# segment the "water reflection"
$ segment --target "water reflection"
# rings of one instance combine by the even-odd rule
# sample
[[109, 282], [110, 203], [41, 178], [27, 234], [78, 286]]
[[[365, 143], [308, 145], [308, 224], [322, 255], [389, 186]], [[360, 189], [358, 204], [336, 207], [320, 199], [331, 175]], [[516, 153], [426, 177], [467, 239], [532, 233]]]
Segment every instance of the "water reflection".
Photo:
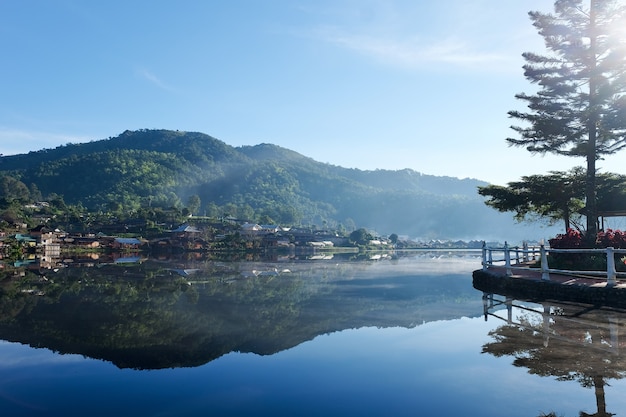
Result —
[[126, 257], [110, 261], [75, 259], [59, 268], [26, 269], [17, 276], [11, 275], [1, 280], [0, 315], [0, 338], [64, 353], [75, 353], [112, 362], [119, 368], [152, 369], [199, 366], [231, 352], [250, 352], [266, 356], [291, 348], [322, 334], [369, 326], [413, 328], [420, 323], [476, 315], [481, 303], [468, 283], [467, 268], [459, 269], [456, 264], [478, 259], [478, 254], [459, 253], [441, 259], [442, 253], [420, 253], [377, 257], [377, 261], [348, 259], [344, 260], [305, 261], [297, 260], [217, 261], [212, 259], [123, 261]]
[[[595, 307], [590, 305], [550, 303], [530, 304], [495, 294], [483, 294], [485, 320], [496, 319], [505, 323], [488, 333], [493, 341], [484, 345], [481, 351], [497, 357], [512, 356], [514, 366], [527, 369], [530, 374], [547, 377], [555, 377], [557, 381], [575, 381], [585, 388], [593, 388], [595, 392], [597, 411], [592, 415], [580, 410], [580, 417], [592, 416], [605, 417], [616, 415], [607, 411], [605, 392], [608, 381], [623, 379], [626, 373], [626, 359], [623, 350], [626, 345], [626, 312], [622, 310]], [[493, 313], [502, 307], [506, 308], [506, 315]]]
[[[14, 342], [0, 341], [0, 407], [6, 416], [52, 415], [76, 416], [147, 415], [196, 416], [217, 415], [250, 416], [296, 415], [301, 416], [342, 415], [407, 417], [417, 415], [506, 417], [559, 416], [608, 415], [626, 410], [621, 356], [624, 312], [596, 310], [588, 306], [551, 304], [544, 306], [495, 295], [486, 297], [472, 288], [471, 271], [480, 267], [480, 254], [414, 252], [373, 260], [336, 257], [327, 260], [273, 259], [257, 258], [249, 261], [214, 259], [144, 259], [139, 262], [100, 260], [66, 262], [63, 267], [6, 269], [0, 279], [0, 339]], [[587, 387], [598, 388], [597, 405]]]

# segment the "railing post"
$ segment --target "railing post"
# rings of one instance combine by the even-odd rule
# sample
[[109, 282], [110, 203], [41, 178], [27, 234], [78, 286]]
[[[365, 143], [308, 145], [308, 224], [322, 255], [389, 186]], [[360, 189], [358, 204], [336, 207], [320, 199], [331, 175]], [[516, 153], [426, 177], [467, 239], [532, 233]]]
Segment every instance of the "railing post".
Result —
[[483, 271], [487, 270], [488, 266], [487, 261], [487, 252], [486, 243], [484, 240], [482, 243], [482, 267]]
[[484, 320], [487, 321], [488, 319], [488, 294], [484, 292], [482, 298], [483, 304]]
[[549, 270], [545, 245], [542, 243], [540, 246], [541, 271], [542, 273], [542, 280], [550, 280], [549, 274]]
[[509, 296], [507, 296], [505, 302], [507, 310], [507, 323], [512, 325], [513, 321], [513, 312], [512, 308], [513, 306], [513, 299]]
[[529, 242], [525, 241], [523, 243], [523, 262], [526, 263], [529, 261], [528, 248], [528, 243]]
[[607, 286], [610, 287], [614, 286], [616, 283], [616, 270], [614, 252], [614, 247], [606, 247], [607, 255]]
[[550, 314], [551, 309], [549, 304], [544, 304], [544, 310], [542, 315], [543, 319], [543, 323], [542, 332], [544, 336], [543, 339], [543, 346], [547, 348], [549, 346], [550, 334], [552, 333], [550, 329], [550, 321], [551, 323]]
[[507, 242], [505, 240], [504, 251], [505, 260], [506, 276], [508, 276], [508, 277], [512, 276], [511, 263], [511, 259], [509, 247]]

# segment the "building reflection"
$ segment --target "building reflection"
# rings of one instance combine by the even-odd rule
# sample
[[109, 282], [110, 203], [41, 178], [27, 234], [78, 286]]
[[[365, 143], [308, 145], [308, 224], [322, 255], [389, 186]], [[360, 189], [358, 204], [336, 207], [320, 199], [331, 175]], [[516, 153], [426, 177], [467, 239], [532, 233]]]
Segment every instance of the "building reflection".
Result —
[[547, 377], [554, 377], [559, 381], [576, 381], [586, 388], [593, 388], [595, 392], [597, 412], [591, 414], [581, 411], [580, 416], [606, 417], [616, 415], [607, 411], [605, 388], [609, 381], [624, 378], [626, 371], [626, 311], [572, 303], [564, 304], [553, 302], [531, 303], [500, 295], [483, 293], [484, 320], [499, 320], [504, 323], [489, 333], [493, 341], [484, 345], [481, 351], [499, 357], [512, 356], [514, 366], [526, 368], [530, 374]]

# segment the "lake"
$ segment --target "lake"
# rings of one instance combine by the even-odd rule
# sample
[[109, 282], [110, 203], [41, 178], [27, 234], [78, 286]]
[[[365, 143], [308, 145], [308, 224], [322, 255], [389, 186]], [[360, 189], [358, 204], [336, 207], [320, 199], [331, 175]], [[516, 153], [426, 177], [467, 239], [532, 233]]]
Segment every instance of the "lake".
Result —
[[486, 295], [472, 288], [472, 271], [480, 267], [480, 252], [452, 251], [410, 251], [357, 257], [353, 255], [319, 255], [300, 258], [275, 256], [248, 260], [228, 259], [75, 259], [61, 267], [43, 270], [31, 264], [18, 269], [5, 268], [0, 290], [0, 408], [5, 416], [522, 416], [626, 416], [626, 362], [620, 348], [626, 348], [626, 312], [573, 304], [540, 304], [508, 299], [505, 295]]

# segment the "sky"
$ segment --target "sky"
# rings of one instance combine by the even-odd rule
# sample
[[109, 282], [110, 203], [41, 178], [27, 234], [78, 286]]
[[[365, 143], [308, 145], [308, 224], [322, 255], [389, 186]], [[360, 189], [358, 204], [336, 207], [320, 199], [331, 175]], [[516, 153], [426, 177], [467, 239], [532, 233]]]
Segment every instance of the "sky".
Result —
[[[0, 2], [0, 154], [11, 155], [63, 145], [112, 138], [126, 130], [165, 129], [203, 132], [233, 146], [273, 143], [325, 163], [367, 170], [409, 168], [424, 174], [479, 179], [502, 186], [521, 177], [585, 165], [584, 158], [533, 155], [524, 149], [508, 147], [505, 138], [518, 136], [509, 126], [518, 123], [507, 116], [508, 110], [524, 110], [526, 105], [513, 97], [520, 92], [532, 93], [534, 87], [523, 77], [523, 51], [545, 53], [543, 42], [528, 18], [528, 10], [553, 11], [552, 0], [201, 0], [118, 0], [96, 1], [74, 0], [24, 0]], [[601, 171], [626, 174], [619, 154], [597, 163]]]

